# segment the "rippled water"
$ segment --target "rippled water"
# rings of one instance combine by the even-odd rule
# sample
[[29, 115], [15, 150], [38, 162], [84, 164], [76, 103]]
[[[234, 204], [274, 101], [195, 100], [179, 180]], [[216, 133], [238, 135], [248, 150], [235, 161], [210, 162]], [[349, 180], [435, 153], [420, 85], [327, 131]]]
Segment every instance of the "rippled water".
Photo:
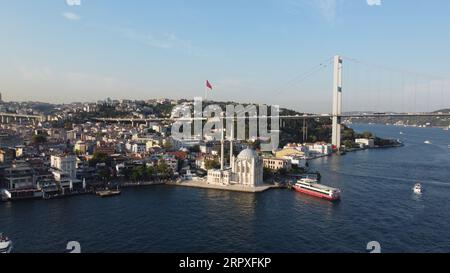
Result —
[[[15, 243], [14, 252], [64, 252], [68, 241], [80, 241], [83, 252], [364, 252], [368, 241], [380, 241], [383, 252], [450, 252], [450, 148], [450, 132], [439, 129], [407, 128], [383, 126], [354, 125], [358, 131], [370, 130], [383, 137], [401, 138], [407, 144], [402, 148], [371, 150], [324, 158], [312, 161], [311, 165], [322, 173], [324, 184], [340, 187], [343, 191], [342, 201], [335, 204], [313, 198], [288, 190], [273, 190], [258, 194], [241, 193], [170, 186], [158, 186], [136, 189], [126, 189], [120, 197], [104, 199], [93, 196], [87, 196], [45, 201], [37, 200], [0, 204], [0, 230], [8, 234]], [[418, 180], [424, 185], [425, 193], [419, 197], [413, 194], [411, 189]], [[424, 140], [431, 140], [431, 145], [424, 144]]]

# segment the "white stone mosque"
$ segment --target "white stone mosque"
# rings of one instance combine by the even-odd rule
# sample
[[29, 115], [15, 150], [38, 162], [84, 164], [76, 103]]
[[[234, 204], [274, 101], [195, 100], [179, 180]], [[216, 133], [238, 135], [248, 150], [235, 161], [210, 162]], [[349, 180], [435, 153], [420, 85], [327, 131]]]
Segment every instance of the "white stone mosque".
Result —
[[257, 151], [248, 148], [240, 152], [236, 158], [233, 154], [233, 141], [230, 139], [230, 165], [228, 168], [224, 168], [224, 141], [222, 135], [221, 148], [221, 169], [208, 170], [207, 180], [207, 184], [225, 186], [235, 185], [247, 188], [255, 188], [259, 186], [263, 186], [263, 159], [255, 152]]

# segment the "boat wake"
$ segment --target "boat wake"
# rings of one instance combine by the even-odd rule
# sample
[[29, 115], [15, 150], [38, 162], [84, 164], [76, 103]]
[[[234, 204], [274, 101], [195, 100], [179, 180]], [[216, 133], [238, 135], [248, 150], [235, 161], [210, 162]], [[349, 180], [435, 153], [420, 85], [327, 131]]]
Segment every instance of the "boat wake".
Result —
[[[392, 177], [386, 176], [366, 175], [360, 175], [351, 173], [341, 172], [334, 172], [340, 174], [347, 176], [363, 178], [372, 178], [376, 179], [385, 180], [395, 181], [402, 182], [411, 183], [411, 178], [406, 178]], [[421, 183], [427, 185], [436, 185], [441, 186], [450, 187], [450, 182], [439, 181], [435, 180], [428, 180], [422, 181], [421, 179]]]

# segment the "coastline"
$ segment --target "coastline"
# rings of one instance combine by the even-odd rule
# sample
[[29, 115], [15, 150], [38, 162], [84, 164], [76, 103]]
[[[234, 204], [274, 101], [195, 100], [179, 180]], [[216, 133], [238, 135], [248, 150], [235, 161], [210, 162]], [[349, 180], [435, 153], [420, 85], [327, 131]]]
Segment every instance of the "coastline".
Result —
[[266, 184], [262, 186], [254, 187], [256, 188], [245, 187], [238, 185], [229, 185], [225, 186], [208, 184], [206, 181], [196, 180], [187, 180], [179, 182], [175, 181], [170, 183], [166, 183], [166, 185], [178, 186], [187, 187], [199, 188], [208, 189], [222, 190], [239, 192], [250, 193], [257, 193], [266, 191], [275, 187], [277, 187], [274, 185]]

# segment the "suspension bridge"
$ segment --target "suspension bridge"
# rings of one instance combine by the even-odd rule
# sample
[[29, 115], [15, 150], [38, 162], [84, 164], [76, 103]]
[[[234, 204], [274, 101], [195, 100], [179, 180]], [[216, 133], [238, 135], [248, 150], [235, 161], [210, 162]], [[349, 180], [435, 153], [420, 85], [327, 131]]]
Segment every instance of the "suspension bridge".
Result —
[[[288, 82], [287, 86], [304, 81], [323, 69], [332, 65], [333, 69], [332, 98], [331, 112], [321, 114], [313, 113], [297, 115], [268, 116], [264, 118], [278, 118], [282, 126], [286, 120], [302, 120], [305, 129], [307, 119], [332, 119], [332, 143], [338, 150], [341, 146], [341, 138], [342, 120], [354, 118], [411, 117], [423, 117], [450, 118], [450, 112], [431, 112], [430, 96], [436, 97], [442, 96], [439, 100], [441, 109], [450, 106], [445, 100], [448, 96], [449, 81], [442, 77], [375, 65], [360, 61], [354, 58], [337, 55], [322, 62], [318, 66]], [[366, 67], [366, 79], [360, 81], [359, 86], [347, 84], [348, 88], [357, 90], [356, 94], [348, 94], [347, 105], [355, 109], [356, 104], [350, 100], [355, 97], [358, 101], [358, 95], [365, 96], [368, 102], [359, 104], [360, 111], [343, 111], [343, 104], [344, 96], [343, 79], [344, 61]], [[186, 118], [147, 118], [142, 119], [136, 118], [95, 118], [94, 121], [113, 123], [129, 123], [133, 124], [167, 121], [178, 121]], [[390, 84], [383, 84], [380, 76], [376, 81], [376, 87], [371, 86], [373, 81], [370, 77], [377, 78], [372, 69], [397, 74], [396, 76], [390, 75]], [[428, 111], [417, 111], [419, 104], [427, 106]], [[406, 101], [414, 105], [408, 109], [404, 106]], [[408, 77], [413, 79], [413, 85], [407, 83]], [[396, 85], [392, 82], [399, 79], [401, 83]], [[259, 118], [257, 117], [243, 116], [242, 118]], [[440, 87], [436, 93], [436, 87], [439, 83]], [[354, 76], [348, 73], [352, 76], [347, 76], [347, 80]], [[432, 107], [439, 108], [438, 104]], [[197, 118], [188, 118], [191, 121]], [[201, 117], [202, 120], [209, 120]], [[360, 92], [365, 90], [369, 92]]]

